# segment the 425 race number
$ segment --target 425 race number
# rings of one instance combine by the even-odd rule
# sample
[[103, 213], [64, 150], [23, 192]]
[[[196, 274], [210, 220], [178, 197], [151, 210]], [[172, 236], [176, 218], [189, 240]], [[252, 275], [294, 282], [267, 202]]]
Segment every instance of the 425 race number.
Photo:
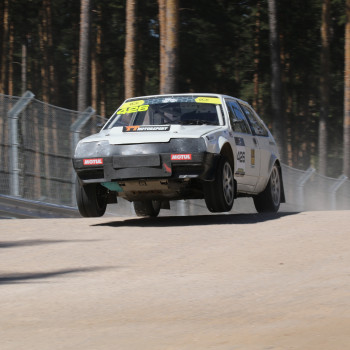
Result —
[[242, 163], [245, 163], [245, 152], [243, 151], [238, 151], [237, 154], [237, 160]]
[[117, 110], [117, 114], [124, 114], [138, 112], [147, 111], [149, 107], [149, 105], [140, 105], [142, 106], [129, 107], [121, 108], [118, 112]]

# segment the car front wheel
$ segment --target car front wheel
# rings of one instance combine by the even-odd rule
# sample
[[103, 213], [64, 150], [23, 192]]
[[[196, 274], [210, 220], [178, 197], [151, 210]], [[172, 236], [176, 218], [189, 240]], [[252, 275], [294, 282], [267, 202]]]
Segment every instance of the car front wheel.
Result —
[[209, 182], [204, 185], [204, 190], [205, 200], [208, 210], [212, 212], [226, 212], [230, 211], [233, 205], [235, 192], [234, 187], [234, 179], [232, 167], [230, 163], [227, 158], [222, 156], [219, 162], [218, 167], [216, 174], [215, 180], [213, 182]]
[[99, 184], [90, 184], [82, 186], [77, 178], [75, 187], [76, 191], [76, 198], [77, 204], [80, 214], [84, 217], [98, 217], [103, 216], [106, 210], [107, 202], [107, 191], [104, 187]]
[[280, 206], [281, 198], [281, 180], [280, 173], [278, 167], [274, 165], [271, 173], [269, 181], [264, 191], [258, 195], [254, 197], [254, 203], [256, 210], [260, 213], [274, 213], [278, 211]]
[[161, 207], [161, 201], [153, 200], [149, 200], [145, 201], [134, 201], [134, 207], [136, 215], [140, 217], [157, 217], [160, 211]]

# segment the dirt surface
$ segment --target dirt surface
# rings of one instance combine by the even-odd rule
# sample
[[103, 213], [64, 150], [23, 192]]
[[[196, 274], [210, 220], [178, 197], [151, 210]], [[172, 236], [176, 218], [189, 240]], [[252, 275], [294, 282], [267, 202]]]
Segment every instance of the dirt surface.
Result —
[[0, 329], [1, 349], [135, 349], [139, 350], [204, 349], [233, 350], [237, 349], [282, 350], [290, 349], [343, 350], [350, 348], [350, 211], [327, 212], [284, 213], [274, 217], [255, 214], [213, 215], [186, 217], [161, 217], [157, 219], [121, 218], [79, 219], [32, 219], [0, 221]]

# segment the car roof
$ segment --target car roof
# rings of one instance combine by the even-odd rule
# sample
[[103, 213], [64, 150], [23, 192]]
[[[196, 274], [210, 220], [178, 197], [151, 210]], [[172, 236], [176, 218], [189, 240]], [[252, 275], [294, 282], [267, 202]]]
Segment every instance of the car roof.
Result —
[[126, 99], [125, 101], [129, 101], [133, 100], [144, 99], [160, 97], [166, 97], [185, 96], [210, 96], [226, 98], [234, 99], [238, 101], [248, 104], [247, 102], [242, 100], [238, 98], [227, 95], [222, 94], [210, 93], [177, 93], [175, 94], [161, 94], [155, 95], [139, 96]]

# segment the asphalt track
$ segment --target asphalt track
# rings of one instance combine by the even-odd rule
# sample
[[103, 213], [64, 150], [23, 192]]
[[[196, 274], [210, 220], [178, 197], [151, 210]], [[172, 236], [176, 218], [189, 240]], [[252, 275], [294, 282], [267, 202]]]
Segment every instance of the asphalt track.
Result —
[[323, 212], [283, 213], [276, 215], [241, 214], [176, 217], [161, 217], [154, 219], [104, 217], [97, 219], [64, 218], [56, 219], [0, 220], [0, 346], [1, 350], [14, 349], [153, 349], [209, 349], [228, 350], [243, 349], [262, 350], [273, 349], [344, 350], [350, 347], [350, 211]]

